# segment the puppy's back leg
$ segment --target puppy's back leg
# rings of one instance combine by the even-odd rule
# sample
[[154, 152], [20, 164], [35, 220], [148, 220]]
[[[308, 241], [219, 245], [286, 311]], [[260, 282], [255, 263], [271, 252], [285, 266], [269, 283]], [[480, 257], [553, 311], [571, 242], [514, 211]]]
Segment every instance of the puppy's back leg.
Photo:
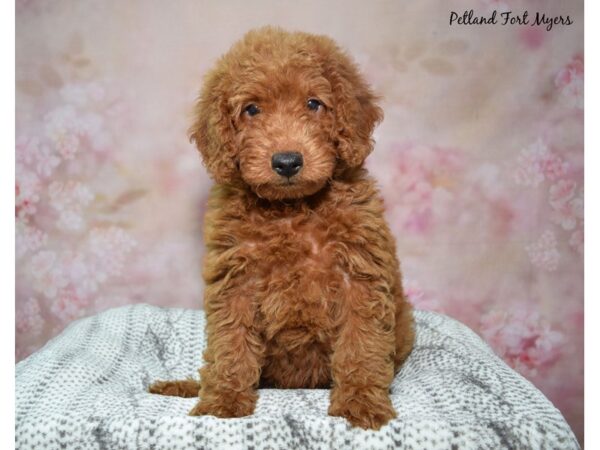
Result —
[[184, 380], [162, 381], [156, 381], [148, 387], [148, 392], [155, 394], [170, 396], [185, 397], [185, 398], [198, 397], [200, 389], [200, 382], [191, 378]]

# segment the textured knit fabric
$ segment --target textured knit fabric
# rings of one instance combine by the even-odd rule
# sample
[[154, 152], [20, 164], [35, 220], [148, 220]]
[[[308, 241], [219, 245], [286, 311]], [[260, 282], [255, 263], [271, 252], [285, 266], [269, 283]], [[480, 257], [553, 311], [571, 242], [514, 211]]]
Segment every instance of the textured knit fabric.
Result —
[[205, 320], [203, 311], [158, 308], [142, 304], [115, 309], [75, 322], [42, 349], [16, 366], [16, 443], [18, 449], [170, 449], [366, 449], [579, 449], [573, 434], [558, 410], [531, 384], [502, 362], [475, 333], [456, 321], [435, 313], [416, 311], [417, 339], [413, 352], [391, 386], [391, 399], [399, 416], [379, 431], [367, 431], [351, 427], [344, 419], [328, 416], [329, 389], [288, 390], [261, 389], [255, 414], [237, 419], [220, 419], [210, 416], [190, 418], [187, 414], [197, 400], [153, 395], [146, 392], [147, 386], [154, 380], [196, 377], [205, 343], [204, 330]]

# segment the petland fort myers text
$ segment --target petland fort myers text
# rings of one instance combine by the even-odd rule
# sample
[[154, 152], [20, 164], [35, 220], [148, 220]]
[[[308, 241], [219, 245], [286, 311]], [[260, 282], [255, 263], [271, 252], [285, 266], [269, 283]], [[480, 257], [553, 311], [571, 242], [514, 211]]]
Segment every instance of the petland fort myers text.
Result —
[[517, 25], [544, 26], [547, 31], [551, 31], [554, 26], [565, 26], [572, 25], [573, 21], [569, 15], [564, 16], [562, 15], [554, 16], [539, 12], [536, 12], [532, 14], [528, 11], [524, 11], [520, 13], [516, 13], [512, 11], [499, 12], [496, 10], [486, 15], [481, 15], [477, 14], [471, 9], [460, 14], [454, 11], [450, 11], [449, 22], [449, 26], [462, 25]]

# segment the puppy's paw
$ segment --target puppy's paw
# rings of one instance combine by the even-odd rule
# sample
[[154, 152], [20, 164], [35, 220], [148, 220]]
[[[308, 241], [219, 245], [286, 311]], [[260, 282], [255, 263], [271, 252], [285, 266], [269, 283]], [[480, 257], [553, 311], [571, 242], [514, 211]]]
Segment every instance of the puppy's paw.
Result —
[[204, 398], [201, 393], [201, 399], [189, 413], [190, 416], [210, 415], [222, 418], [230, 418], [247, 416], [253, 414], [255, 408], [257, 397], [256, 392], [228, 392], [216, 393], [214, 392]]
[[393, 408], [387, 391], [377, 388], [347, 389], [334, 388], [331, 397], [331, 404], [329, 408], [328, 414], [332, 416], [338, 416], [346, 418], [352, 425], [360, 428], [377, 430], [397, 416]]

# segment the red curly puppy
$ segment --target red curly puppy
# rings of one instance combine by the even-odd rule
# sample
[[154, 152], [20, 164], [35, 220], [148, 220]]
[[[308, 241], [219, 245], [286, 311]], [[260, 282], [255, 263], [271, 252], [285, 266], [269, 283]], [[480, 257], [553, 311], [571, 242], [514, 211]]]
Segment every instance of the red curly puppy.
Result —
[[206, 78], [195, 112], [196, 118], [190, 132], [216, 185], [212, 188], [205, 223], [206, 258], [204, 262], [205, 302], [208, 342], [199, 383], [192, 380], [154, 383], [149, 391], [166, 395], [197, 396], [200, 389], [200, 401], [189, 414], [237, 417], [253, 414], [259, 385], [280, 388], [331, 387], [330, 415], [345, 417], [355, 426], [377, 429], [396, 416], [388, 392], [396, 370], [410, 353], [414, 338], [412, 311], [403, 294], [394, 240], [383, 217], [383, 204], [375, 185], [361, 166], [373, 148], [372, 131], [383, 115], [376, 98], [349, 57], [328, 37], [267, 27], [250, 32], [224, 56]]

